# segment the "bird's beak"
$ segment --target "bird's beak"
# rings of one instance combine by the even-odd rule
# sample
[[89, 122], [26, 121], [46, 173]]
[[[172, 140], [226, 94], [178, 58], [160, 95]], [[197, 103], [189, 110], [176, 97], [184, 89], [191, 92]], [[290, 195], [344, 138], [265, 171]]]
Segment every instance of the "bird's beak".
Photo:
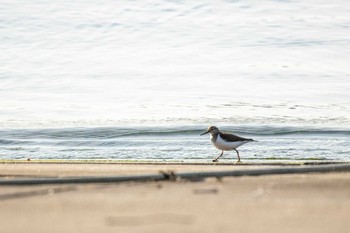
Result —
[[199, 135], [201, 136], [206, 134], [210, 132], [208, 131], [205, 132]]

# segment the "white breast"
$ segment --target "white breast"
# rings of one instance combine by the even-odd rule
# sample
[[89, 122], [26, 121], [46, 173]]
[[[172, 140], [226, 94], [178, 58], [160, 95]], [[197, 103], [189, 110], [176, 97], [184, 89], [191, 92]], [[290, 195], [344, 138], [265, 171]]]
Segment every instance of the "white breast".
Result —
[[244, 141], [228, 142], [224, 140], [218, 134], [217, 140], [214, 142], [211, 140], [214, 146], [219, 149], [222, 150], [227, 151], [235, 149], [244, 144], [250, 141]]

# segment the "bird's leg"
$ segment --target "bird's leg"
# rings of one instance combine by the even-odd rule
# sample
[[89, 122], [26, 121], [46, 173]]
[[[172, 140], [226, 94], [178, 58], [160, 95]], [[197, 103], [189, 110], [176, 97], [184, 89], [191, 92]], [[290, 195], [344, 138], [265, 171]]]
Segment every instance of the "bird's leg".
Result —
[[222, 156], [224, 151], [222, 150], [221, 154], [213, 160], [213, 162], [217, 162], [218, 159]]
[[237, 153], [238, 159], [237, 163], [238, 162], [240, 162], [240, 158], [238, 150], [234, 149]]

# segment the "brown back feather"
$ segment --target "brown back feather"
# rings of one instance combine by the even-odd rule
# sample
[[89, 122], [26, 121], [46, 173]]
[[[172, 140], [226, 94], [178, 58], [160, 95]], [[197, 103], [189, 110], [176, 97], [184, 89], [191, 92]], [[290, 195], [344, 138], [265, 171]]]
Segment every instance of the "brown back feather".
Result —
[[230, 134], [220, 133], [221, 138], [223, 138], [225, 140], [233, 142], [240, 141], [252, 141], [252, 139], [247, 139], [236, 135]]

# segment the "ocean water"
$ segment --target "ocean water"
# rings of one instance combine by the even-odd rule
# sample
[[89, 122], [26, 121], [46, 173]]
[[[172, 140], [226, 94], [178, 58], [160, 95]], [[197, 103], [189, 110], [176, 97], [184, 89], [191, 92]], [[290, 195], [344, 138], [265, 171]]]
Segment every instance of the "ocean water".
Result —
[[[259, 141], [239, 147], [242, 160], [261, 161], [275, 159], [292, 160], [350, 160], [350, 16], [350, 4], [345, 0], [325, 1], [199, 1], [154, 0], [136, 1], [42, 1], [1, 0], [0, 8], [0, 159], [102, 159], [208, 161], [220, 153], [209, 142], [208, 136], [199, 136], [209, 125]], [[226, 152], [223, 161], [237, 160], [234, 152]]]

